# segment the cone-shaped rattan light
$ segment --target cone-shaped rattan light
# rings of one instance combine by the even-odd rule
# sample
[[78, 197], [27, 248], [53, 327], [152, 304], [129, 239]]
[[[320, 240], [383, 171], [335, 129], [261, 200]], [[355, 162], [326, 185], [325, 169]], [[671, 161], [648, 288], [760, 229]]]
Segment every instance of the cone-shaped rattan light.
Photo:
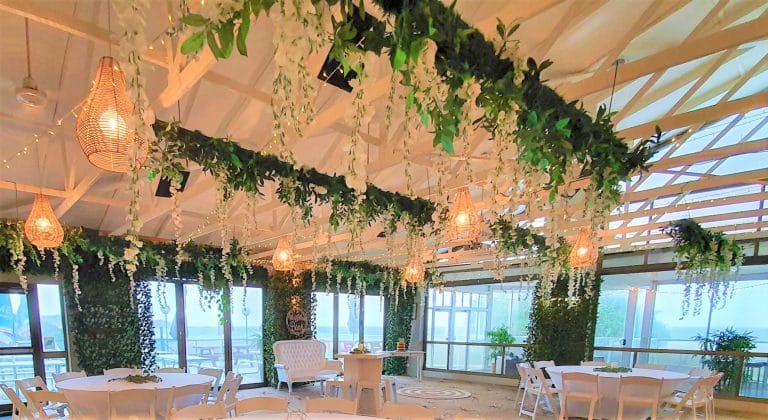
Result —
[[128, 127], [128, 122], [133, 112], [133, 104], [127, 93], [123, 74], [117, 61], [110, 57], [101, 57], [94, 85], [81, 111], [78, 115], [76, 127], [76, 136], [88, 160], [94, 165], [102, 169], [115, 172], [127, 172], [129, 168], [131, 149], [134, 143], [138, 141], [137, 164], [142, 165], [147, 155], [147, 144], [139, 139], [133, 131], [129, 132]]
[[594, 266], [598, 257], [598, 251], [590, 237], [589, 230], [586, 228], [581, 228], [577, 237], [572, 246], [569, 256], [569, 263], [572, 268], [586, 268]]
[[289, 271], [293, 270], [295, 263], [293, 255], [293, 251], [286, 237], [282, 237], [279, 242], [272, 258], [273, 268], [278, 271]]
[[460, 188], [456, 195], [454, 204], [448, 216], [448, 224], [447, 228], [448, 236], [448, 240], [452, 242], [473, 242], [479, 237], [480, 229], [480, 218], [472, 201], [468, 188]]
[[409, 259], [408, 265], [404, 268], [403, 273], [405, 280], [409, 283], [414, 283], [418, 284], [422, 283], [424, 279], [425, 271], [424, 266], [421, 260], [419, 255], [415, 255]]
[[61, 245], [64, 236], [64, 232], [62, 226], [54, 213], [47, 196], [37, 193], [31, 211], [25, 223], [24, 228], [25, 234], [31, 243], [40, 249], [49, 248], [55, 248]]

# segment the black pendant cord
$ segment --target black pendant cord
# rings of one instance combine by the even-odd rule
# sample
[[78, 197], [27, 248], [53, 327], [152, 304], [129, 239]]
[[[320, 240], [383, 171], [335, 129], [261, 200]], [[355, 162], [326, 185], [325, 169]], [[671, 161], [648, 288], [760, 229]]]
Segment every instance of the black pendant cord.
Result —
[[612, 109], [612, 103], [615, 91], [618, 69], [619, 66], [623, 60], [621, 59], [617, 59], [614, 64], [615, 64], [614, 74], [611, 92], [609, 103], [608, 112], [609, 115]]

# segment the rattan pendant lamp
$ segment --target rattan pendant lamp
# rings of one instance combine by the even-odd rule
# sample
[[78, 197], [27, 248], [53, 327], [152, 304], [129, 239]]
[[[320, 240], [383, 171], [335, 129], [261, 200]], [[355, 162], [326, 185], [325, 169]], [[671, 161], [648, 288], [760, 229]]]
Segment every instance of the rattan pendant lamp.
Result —
[[61, 245], [64, 235], [64, 231], [50, 204], [49, 198], [41, 193], [37, 193], [31, 211], [24, 224], [24, 231], [29, 241], [39, 249], [51, 248], [55, 248]]
[[295, 262], [293, 254], [293, 250], [289, 242], [288, 238], [284, 236], [280, 239], [273, 255], [272, 262], [273, 266], [276, 271], [289, 271], [293, 270], [295, 266]]
[[117, 61], [109, 56], [101, 57], [93, 88], [77, 118], [76, 135], [83, 151], [88, 159], [94, 166], [109, 171], [123, 173], [128, 171], [133, 147], [138, 147], [136, 157], [139, 167], [147, 157], [147, 144], [137, 136], [133, 130], [129, 130], [128, 122], [135, 108], [127, 93], [123, 74]]
[[472, 201], [468, 187], [462, 187], [456, 194], [454, 205], [448, 215], [448, 238], [450, 242], [473, 242], [478, 239], [480, 232], [480, 217]]

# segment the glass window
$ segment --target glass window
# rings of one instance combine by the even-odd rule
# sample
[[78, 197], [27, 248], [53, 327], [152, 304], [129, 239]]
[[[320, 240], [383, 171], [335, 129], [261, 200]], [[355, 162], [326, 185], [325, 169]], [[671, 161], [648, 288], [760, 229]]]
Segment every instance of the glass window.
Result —
[[384, 298], [377, 296], [366, 295], [364, 298], [364, 330], [363, 335], [366, 346], [372, 351], [379, 351], [384, 349]]
[[221, 296], [213, 296], [213, 303], [209, 302], [210, 296], [207, 291], [202, 293], [198, 285], [186, 284], [183, 286], [184, 296], [184, 303], [186, 326], [186, 346], [187, 370], [191, 373], [196, 373], [202, 367], [212, 367], [225, 370], [224, 352], [224, 327], [220, 321], [220, 316], [217, 302]]
[[[16, 387], [15, 381], [19, 379], [30, 378], [35, 376], [33, 365], [33, 355], [2, 355], [0, 358], [0, 382], [15, 390], [22, 399], [24, 397]], [[10, 402], [5, 393], [0, 392], [0, 403], [9, 404]]]
[[29, 314], [27, 303], [27, 295], [20, 293], [1, 292], [0, 295], [0, 347], [31, 347], [30, 325]]
[[263, 296], [261, 288], [249, 287], [245, 289], [241, 287], [232, 288], [231, 309], [232, 364], [234, 372], [243, 375], [243, 383], [263, 383], [263, 359], [262, 350]]
[[[149, 281], [152, 294], [152, 301], [153, 321], [157, 352], [157, 362], [160, 367], [179, 367], [178, 348], [176, 293], [176, 284], [165, 282]], [[199, 303], [195, 302], [195, 306], [199, 306]]]
[[595, 331], [595, 346], [616, 347], [621, 347], [624, 337], [629, 295], [629, 290], [625, 289], [618, 290], [603, 290], [600, 294], [598, 306], [598, 316]]
[[359, 341], [360, 313], [359, 297], [351, 294], [339, 294], [338, 298], [339, 330], [338, 334], [339, 346], [338, 345], [339, 352], [348, 352], [356, 346]]
[[316, 339], [322, 341], [326, 347], [325, 352], [326, 358], [333, 358], [333, 333], [334, 323], [333, 314], [334, 310], [333, 301], [334, 296], [332, 293], [316, 292], [313, 295], [316, 301]]
[[59, 284], [38, 284], [37, 289], [38, 303], [40, 318], [43, 351], [65, 351], [65, 337], [63, 323], [61, 299]]
[[45, 381], [47, 385], [51, 388], [55, 383], [53, 376], [67, 371], [67, 363], [66, 358], [45, 358], [44, 361], [45, 377]]

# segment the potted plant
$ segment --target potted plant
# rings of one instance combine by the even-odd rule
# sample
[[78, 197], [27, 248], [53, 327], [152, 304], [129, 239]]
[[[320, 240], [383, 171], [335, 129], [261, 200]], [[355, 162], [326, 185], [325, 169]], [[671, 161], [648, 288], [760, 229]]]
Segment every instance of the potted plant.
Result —
[[[515, 338], [511, 334], [506, 326], [500, 326], [486, 332], [486, 337], [489, 339], [490, 343], [497, 344], [510, 344], [515, 342]], [[490, 348], [488, 355], [492, 373], [497, 373], [497, 365], [499, 368], [499, 360], [504, 357], [504, 347], [498, 347], [494, 346]]]
[[[740, 333], [736, 332], [733, 326], [720, 331], [716, 331], [709, 336], [698, 335], [693, 338], [700, 343], [701, 350], [706, 351], [739, 352], [747, 352], [756, 349], [755, 338], [750, 331]], [[712, 371], [723, 373], [723, 377], [716, 387], [720, 391], [733, 391], [735, 388], [735, 381], [738, 376], [738, 371], [741, 367], [738, 356], [714, 355], [709, 356], [702, 356], [701, 360], [702, 366]], [[746, 356], [744, 360], [744, 364], [750, 359]]]

